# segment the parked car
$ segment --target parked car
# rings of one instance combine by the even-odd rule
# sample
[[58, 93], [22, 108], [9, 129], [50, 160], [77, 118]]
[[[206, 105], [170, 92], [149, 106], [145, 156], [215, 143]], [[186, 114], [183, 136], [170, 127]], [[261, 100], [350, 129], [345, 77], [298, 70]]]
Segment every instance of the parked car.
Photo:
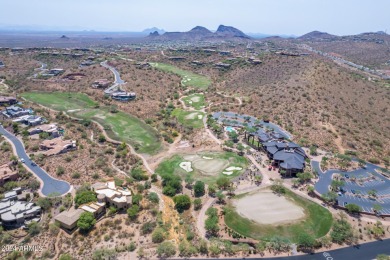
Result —
[[31, 166], [36, 166], [36, 163], [35, 162], [31, 162]]
[[352, 189], [351, 192], [354, 194], [356, 194], [356, 191]]
[[350, 178], [348, 174], [343, 175], [345, 176], [345, 178], [349, 179]]
[[25, 161], [22, 157], [20, 160], [20, 162], [25, 163]]
[[348, 203], [349, 202], [344, 202], [344, 205], [345, 207]]

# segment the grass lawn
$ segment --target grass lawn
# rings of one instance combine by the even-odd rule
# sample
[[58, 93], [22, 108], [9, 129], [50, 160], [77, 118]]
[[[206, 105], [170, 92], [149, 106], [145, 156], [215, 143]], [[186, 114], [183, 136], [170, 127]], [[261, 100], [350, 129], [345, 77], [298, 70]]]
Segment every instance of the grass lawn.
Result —
[[301, 207], [305, 210], [306, 218], [303, 220], [297, 223], [277, 225], [262, 225], [243, 217], [237, 213], [232, 205], [230, 203], [226, 208], [225, 221], [226, 225], [241, 235], [259, 240], [268, 240], [274, 236], [280, 236], [288, 238], [293, 242], [297, 242], [299, 234], [305, 232], [313, 235], [317, 238], [325, 236], [331, 228], [333, 220], [331, 213], [323, 207], [317, 204], [299, 196], [288, 190], [286, 190], [285, 196]]
[[172, 115], [176, 117], [181, 124], [188, 127], [199, 128], [205, 127], [204, 126], [203, 121], [203, 117], [206, 116], [205, 113], [201, 112], [193, 111], [185, 111], [181, 109], [174, 109], [176, 110], [172, 111]]
[[190, 72], [168, 64], [160, 63], [150, 63], [150, 65], [156, 68], [165, 72], [168, 72], [176, 74], [182, 78], [181, 82], [183, 86], [188, 86], [203, 89], [207, 89], [211, 84], [211, 80], [208, 78], [204, 76]]
[[230, 152], [203, 152], [197, 154], [200, 156], [211, 157], [211, 158], [228, 160], [230, 166], [234, 166], [243, 168], [239, 171], [234, 171], [233, 175], [225, 175], [221, 172], [213, 176], [209, 175], [204, 175], [200, 171], [193, 167], [194, 171], [189, 173], [179, 167], [179, 164], [185, 160], [182, 155], [175, 155], [170, 158], [165, 160], [157, 167], [156, 172], [158, 174], [166, 173], [179, 175], [183, 178], [189, 174], [196, 180], [200, 180], [208, 184], [214, 183], [219, 177], [224, 176], [230, 179], [234, 178], [244, 172], [248, 164], [247, 159], [234, 153]]
[[183, 100], [187, 106], [193, 107], [198, 110], [202, 109], [206, 104], [205, 102], [205, 98], [203, 94], [193, 94], [187, 97], [183, 98]]
[[78, 110], [68, 113], [72, 116], [83, 119], [88, 119], [93, 120], [103, 125], [109, 137], [115, 140], [128, 143], [131, 145], [141, 153], [154, 154], [162, 148], [162, 144], [156, 131], [151, 127], [137, 118], [129, 114], [120, 111], [116, 113], [111, 113], [108, 107], [97, 107], [97, 103], [92, 100], [86, 95], [79, 93], [71, 93], [71, 99], [68, 93], [62, 93], [56, 92], [54, 93], [23, 93], [22, 96], [29, 100], [56, 110], [61, 111]]

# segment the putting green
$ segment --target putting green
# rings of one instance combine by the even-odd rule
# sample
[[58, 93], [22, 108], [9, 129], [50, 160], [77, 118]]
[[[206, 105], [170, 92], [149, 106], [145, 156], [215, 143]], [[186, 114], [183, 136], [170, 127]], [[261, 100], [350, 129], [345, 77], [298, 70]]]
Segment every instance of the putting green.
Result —
[[201, 128], [204, 127], [203, 120], [205, 113], [196, 111], [186, 111], [178, 108], [173, 110], [172, 115], [172, 116], [176, 117], [179, 122], [183, 125], [189, 127], [197, 128]]
[[193, 107], [198, 110], [199, 110], [206, 106], [205, 99], [204, 95], [202, 94], [193, 94], [183, 98], [182, 100], [185, 102], [186, 106]]
[[109, 107], [99, 107], [97, 102], [90, 99], [87, 95], [80, 93], [70, 93], [53, 92], [51, 93], [35, 92], [22, 93], [23, 97], [31, 101], [52, 109], [66, 112], [72, 116], [82, 119], [94, 120], [102, 125], [109, 137], [115, 140], [128, 143], [131, 145], [141, 153], [151, 154], [155, 154], [162, 148], [162, 144], [157, 132], [151, 127], [137, 118], [121, 111], [115, 113], [111, 113]]
[[[246, 169], [247, 165], [247, 161], [245, 157], [242, 157], [234, 153], [226, 152], [202, 152], [204, 153], [192, 154], [180, 155], [176, 155], [164, 161], [160, 164], [156, 170], [156, 173], [161, 174], [177, 174], [183, 176], [190, 174], [195, 178], [193, 179], [201, 180], [207, 183], [212, 183], [221, 176], [225, 176], [229, 178], [233, 178], [241, 174]], [[192, 166], [193, 171], [189, 173], [179, 166], [184, 162], [190, 162]], [[224, 170], [229, 167], [238, 167], [242, 170], [234, 170], [232, 175], [227, 176], [223, 174]]]

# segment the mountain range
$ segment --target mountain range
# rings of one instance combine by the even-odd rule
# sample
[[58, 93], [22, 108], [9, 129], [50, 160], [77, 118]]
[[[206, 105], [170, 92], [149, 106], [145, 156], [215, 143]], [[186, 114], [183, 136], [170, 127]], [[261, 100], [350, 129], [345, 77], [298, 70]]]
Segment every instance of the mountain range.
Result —
[[160, 40], [202, 40], [225, 39], [251, 39], [251, 37], [247, 35], [238, 29], [231, 26], [220, 25], [217, 30], [218, 31], [213, 32], [206, 28], [201, 26], [197, 26], [189, 31], [185, 32], [166, 32], [162, 34], [154, 32], [150, 33], [149, 37], [153, 37], [153, 39]]

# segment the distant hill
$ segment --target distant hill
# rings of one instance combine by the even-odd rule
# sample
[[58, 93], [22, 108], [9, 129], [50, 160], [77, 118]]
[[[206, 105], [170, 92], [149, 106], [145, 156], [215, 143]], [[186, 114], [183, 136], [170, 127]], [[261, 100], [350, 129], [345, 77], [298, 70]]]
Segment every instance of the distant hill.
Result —
[[219, 37], [229, 37], [227, 38], [234, 37], [242, 38], [246, 39], [250, 39], [250, 37], [239, 30], [233, 27], [229, 26], [220, 25], [217, 30], [215, 34]]
[[201, 26], [197, 26], [189, 31], [185, 32], [167, 32], [156, 38], [153, 34], [153, 39], [165, 40], [169, 40], [173, 41], [178, 40], [186, 41], [199, 40], [212, 40], [225, 39], [223, 40], [230, 39], [230, 40], [237, 39], [248, 39], [252, 38], [245, 34], [241, 31], [233, 27], [229, 26], [220, 25], [215, 33], [206, 28]]
[[142, 31], [141, 33], [147, 35], [152, 34], [150, 33], [158, 32], [159, 35], [160, 33], [160, 35], [165, 33], [165, 30], [154, 27], [150, 28], [148, 28]]
[[305, 40], [309, 40], [332, 39], [338, 38], [339, 36], [334, 35], [324, 32], [316, 31], [314, 31], [303, 35], [299, 37], [298, 38], [298, 39]]

